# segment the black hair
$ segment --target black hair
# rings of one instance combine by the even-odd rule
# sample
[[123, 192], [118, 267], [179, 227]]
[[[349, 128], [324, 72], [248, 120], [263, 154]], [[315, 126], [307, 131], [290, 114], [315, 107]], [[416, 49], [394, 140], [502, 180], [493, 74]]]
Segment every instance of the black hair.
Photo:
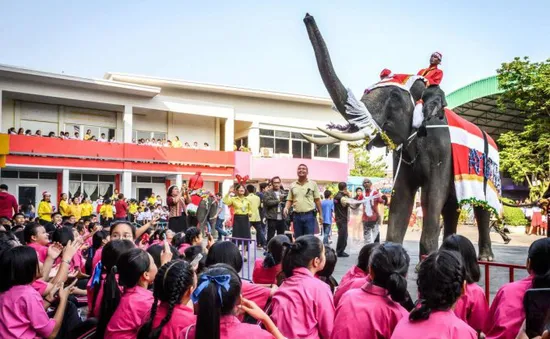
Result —
[[64, 226], [64, 227], [57, 228], [52, 234], [52, 243], [58, 242], [59, 243], [63, 246], [67, 245], [69, 241], [74, 241], [74, 236], [72, 228]]
[[[22, 213], [15, 213], [12, 218], [13, 221], [16, 217], [20, 216], [24, 217], [26, 216]], [[53, 213], [52, 216], [55, 214], [60, 214], [56, 212], [57, 213]]]
[[57, 212], [55, 212], [51, 214], [52, 218], [57, 215], [61, 215], [61, 213]]
[[270, 268], [275, 266], [281, 263], [283, 256], [285, 248], [283, 243], [288, 243], [289, 241], [288, 237], [284, 235], [277, 235], [271, 239], [267, 245], [267, 252], [264, 259], [263, 264], [263, 268]]
[[355, 191], [356, 193], [356, 195], [359, 190], [363, 192], [364, 191], [363, 187], [356, 187]]
[[249, 184], [249, 185], [246, 186], [246, 190], [250, 193], [254, 193], [255, 192], [255, 188], [254, 185]]
[[264, 182], [263, 182], [259, 184], [259, 187], [260, 191], [266, 190], [265, 189], [268, 185], [268, 183]]
[[33, 248], [26, 246], [17, 246], [12, 248], [5, 250], [0, 257], [0, 272], [2, 272], [2, 279], [0, 279], [0, 292], [5, 292], [14, 286], [31, 284], [36, 278], [39, 273], [39, 267], [37, 253]]
[[[104, 296], [109, 285], [110, 285], [109, 290], [116, 294], [114, 297], [109, 300], [114, 301], [118, 295], [118, 300], [120, 300], [120, 292], [117, 287], [117, 282], [115, 278], [117, 271], [116, 263], [121, 255], [136, 247], [130, 240], [113, 240], [106, 244], [102, 252], [102, 257], [101, 262], [102, 266], [102, 270], [100, 274], [107, 274], [106, 278], [103, 280], [101, 276], [99, 278], [99, 283], [94, 286], [94, 297], [92, 301], [92, 306], [91, 313], [94, 310], [98, 295], [102, 284], [104, 285]], [[99, 323], [101, 323], [101, 318], [103, 314], [103, 308], [112, 308], [119, 303], [114, 303], [114, 305], [106, 305], [102, 302], [100, 315], [95, 314], [96, 317], [99, 316]], [[108, 322], [108, 319], [103, 328], [97, 327], [96, 338], [102, 338]], [[112, 313], [108, 317], [110, 320]]]
[[165, 236], [166, 230], [162, 229], [159, 229], [155, 230], [149, 240], [149, 244], [151, 244], [156, 240], [164, 240], [163, 238], [164, 234]]
[[286, 278], [292, 277], [294, 269], [302, 267], [308, 268], [310, 261], [318, 257], [322, 256], [323, 245], [320, 239], [312, 235], [305, 235], [297, 238], [293, 244], [287, 243], [283, 245], [287, 248], [283, 257], [282, 264], [282, 269]]
[[323, 270], [319, 271], [317, 275], [319, 279], [328, 284], [333, 294], [338, 284], [334, 277], [332, 275], [334, 272], [335, 267], [337, 263], [337, 258], [336, 251], [332, 248], [328, 246], [325, 246], [325, 251], [326, 261]]
[[201, 231], [196, 227], [189, 227], [185, 232], [184, 242], [188, 244], [192, 245], [193, 240], [201, 235]]
[[535, 241], [530, 245], [528, 252], [528, 267], [530, 271], [534, 275], [532, 288], [550, 288], [550, 238], [543, 238]]
[[206, 260], [206, 266], [209, 267], [216, 264], [226, 264], [232, 267], [236, 272], [240, 272], [242, 268], [243, 264], [243, 259], [241, 254], [236, 244], [230, 241], [223, 241], [213, 244], [210, 248]]
[[347, 187], [347, 183], [345, 182], [339, 182], [338, 185], [338, 190], [341, 191], [345, 190]]
[[190, 263], [195, 259], [197, 255], [202, 254], [203, 254], [203, 257], [200, 261], [199, 259], [198, 265], [195, 271], [198, 274], [202, 272], [206, 267], [206, 255], [204, 255], [202, 246], [196, 245], [198, 246], [192, 246], [186, 249], [184, 253], [184, 257], [183, 259], [189, 263]]
[[369, 262], [371, 256], [373, 252], [379, 244], [377, 243], [370, 243], [372, 244], [367, 244], [362, 247], [359, 253], [357, 261], [357, 267], [363, 271], [368, 274]]
[[466, 275], [462, 260], [459, 254], [454, 251], [441, 250], [431, 254], [421, 262], [417, 278], [418, 292], [421, 298], [417, 302], [417, 306], [410, 312], [409, 321], [418, 321], [428, 319], [432, 311], [440, 311], [449, 310], [462, 294], [462, 290]]
[[477, 282], [480, 280], [480, 268], [478, 263], [475, 249], [471, 241], [467, 238], [461, 235], [453, 234], [445, 238], [441, 246], [441, 249], [453, 251], [457, 251], [461, 255], [466, 275], [465, 279], [469, 284]]
[[276, 176], [272, 178], [271, 177], [270, 184], [273, 184], [273, 181], [277, 179], [280, 181], [281, 181], [280, 177], [278, 176]]
[[324, 197], [325, 199], [329, 199], [332, 194], [333, 193], [329, 190], [325, 190], [324, 193]]
[[399, 303], [403, 301], [407, 298], [407, 282], [406, 278], [410, 261], [410, 258], [406, 250], [400, 244], [388, 242], [377, 247], [373, 252], [370, 259], [370, 269], [374, 272], [373, 284], [381, 287], [387, 290], [394, 301]]
[[7, 250], [17, 246], [19, 245], [19, 241], [17, 237], [12, 233], [8, 231], [0, 231], [0, 258], [2, 254], [2, 253]]
[[[162, 266], [161, 265], [161, 255], [164, 250], [164, 246], [160, 244], [154, 244], [156, 245], [149, 246], [147, 250], [147, 251], [153, 258], [153, 260], [157, 266], [158, 267]], [[172, 253], [172, 257], [173, 259], [177, 259], [181, 257], [180, 253], [178, 251], [175, 247], [171, 246], [170, 247]]]
[[[222, 264], [218, 264], [209, 268], [204, 274], [213, 277], [224, 275], [230, 275], [229, 285], [229, 289], [219, 288], [216, 283], [211, 280], [207, 287], [203, 289], [198, 298], [198, 312], [197, 317], [195, 338], [216, 339], [220, 339], [220, 317], [231, 314], [241, 295], [241, 280], [237, 273], [232, 267]], [[221, 299], [218, 292], [218, 291], [221, 291]]]
[[82, 233], [80, 232], [84, 231], [84, 223], [79, 221], [79, 222], [76, 223], [75, 227], [78, 233]]
[[136, 236], [136, 227], [132, 224], [127, 221], [119, 221], [111, 224], [110, 229], [110, 235], [111, 237], [113, 233], [117, 226], [122, 225], [122, 224], [127, 225], [131, 228], [132, 235], [134, 240]]
[[38, 223], [28, 223], [25, 227], [23, 231], [24, 232], [24, 236], [25, 244], [30, 244], [32, 241], [32, 236], [36, 236], [38, 233], [38, 228], [43, 227], [45, 227], [44, 226]]
[[85, 265], [85, 269], [87, 273], [90, 273], [94, 269], [92, 265], [93, 265], [93, 260], [94, 256], [98, 249], [100, 249], [103, 244], [103, 240], [107, 239], [109, 235], [107, 231], [102, 230], [95, 232], [92, 238], [92, 246], [88, 249], [87, 258]]
[[181, 245], [185, 243], [185, 233], [181, 232], [177, 232], [172, 239], [172, 245], [177, 248], [181, 247]]
[[[193, 287], [195, 274], [191, 266], [186, 262], [182, 260], [173, 260], [160, 267], [153, 284], [154, 288], [153, 294], [155, 298], [151, 309], [150, 316], [146, 323], [143, 325], [138, 334], [138, 339], [158, 339], [164, 326], [170, 321], [175, 306], [181, 303], [181, 300], [186, 292]], [[153, 322], [156, 315], [159, 301], [168, 304], [168, 311], [165, 317], [163, 318], [158, 327], [153, 328]]]

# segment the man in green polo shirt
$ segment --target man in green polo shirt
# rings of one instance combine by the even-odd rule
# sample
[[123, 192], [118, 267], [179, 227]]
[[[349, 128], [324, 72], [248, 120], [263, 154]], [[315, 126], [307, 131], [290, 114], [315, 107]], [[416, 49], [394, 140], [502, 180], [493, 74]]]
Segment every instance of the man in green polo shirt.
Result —
[[293, 206], [294, 213], [293, 218], [294, 236], [297, 237], [308, 234], [314, 234], [315, 222], [315, 209], [319, 210], [319, 224], [322, 225], [323, 221], [320, 195], [318, 187], [315, 181], [308, 180], [308, 167], [304, 164], [300, 164], [297, 170], [298, 180], [292, 183], [290, 187], [284, 212], [285, 216], [288, 215], [290, 207]]

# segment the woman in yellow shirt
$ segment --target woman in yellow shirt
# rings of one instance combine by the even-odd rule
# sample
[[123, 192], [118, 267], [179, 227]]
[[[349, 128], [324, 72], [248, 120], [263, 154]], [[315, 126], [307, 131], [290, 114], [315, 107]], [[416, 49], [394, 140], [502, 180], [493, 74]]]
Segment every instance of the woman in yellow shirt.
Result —
[[73, 203], [74, 204], [70, 205], [70, 211], [72, 216], [74, 216], [77, 222], [80, 221], [80, 220], [82, 216], [82, 206], [80, 203], [80, 198], [76, 197], [74, 197], [73, 199]]
[[181, 148], [182, 146], [182, 144], [178, 136], [176, 136], [175, 135], [174, 140], [172, 143], [172, 147], [175, 148]]
[[51, 199], [51, 194], [48, 192], [43, 192], [43, 198], [40, 202], [38, 206], [38, 210], [37, 213], [39, 220], [40, 225], [44, 225], [51, 222], [52, 220], [51, 216], [53, 212], [53, 209], [50, 201]]
[[68, 217], [70, 214], [70, 208], [68, 202], [67, 204], [68, 199], [68, 195], [66, 193], [62, 193], [60, 198], [59, 209], [59, 213], [61, 213], [62, 217]]
[[82, 218], [86, 218], [91, 216], [93, 212], [93, 206], [90, 198], [86, 198], [81, 206], [82, 206], [81, 215], [82, 213]]
[[106, 199], [100, 209], [101, 223], [102, 227], [109, 227], [114, 218], [113, 207], [111, 204], [111, 199]]
[[245, 187], [237, 183], [234, 187], [230, 188], [229, 193], [224, 197], [223, 202], [228, 206], [233, 206], [234, 210], [233, 237], [238, 238], [250, 239], [251, 237], [249, 217], [252, 215], [250, 201], [246, 199], [245, 194]]
[[130, 222], [134, 222], [135, 216], [138, 210], [138, 206], [136, 201], [135, 200], [131, 200], [130, 203], [128, 210], [128, 214], [129, 220]]

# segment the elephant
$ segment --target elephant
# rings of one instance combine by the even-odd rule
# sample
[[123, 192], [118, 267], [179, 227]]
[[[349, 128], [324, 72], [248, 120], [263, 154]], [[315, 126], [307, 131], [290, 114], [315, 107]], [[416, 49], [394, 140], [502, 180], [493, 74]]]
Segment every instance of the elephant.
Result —
[[[345, 126], [331, 125], [326, 128], [318, 128], [329, 137], [317, 138], [304, 135], [311, 143], [326, 144], [337, 142], [341, 140], [354, 141], [362, 140], [371, 135], [376, 128], [381, 132], [369, 141], [368, 147], [385, 147], [388, 141], [398, 146], [393, 153], [393, 159], [394, 187], [389, 209], [389, 220], [386, 241], [403, 243], [409, 219], [412, 212], [416, 192], [421, 188], [421, 203], [423, 207], [423, 228], [419, 245], [420, 257], [438, 249], [438, 240], [440, 232], [440, 217], [443, 216], [444, 237], [456, 233], [460, 210], [455, 189], [450, 134], [444, 109], [446, 104], [444, 93], [438, 86], [430, 87], [419, 77], [410, 86], [408, 91], [396, 86], [379, 87], [365, 92], [359, 103], [350, 91], [346, 89], [336, 74], [325, 42], [313, 17], [306, 13], [304, 21], [314, 52], [321, 77], [336, 109], [349, 124]], [[480, 206], [474, 206], [474, 214], [477, 221], [479, 236], [479, 260], [494, 261], [489, 233], [490, 211]], [[413, 117], [415, 110], [415, 103], [422, 98], [424, 102], [422, 110], [422, 126], [413, 128]], [[354, 108], [364, 107], [364, 111], [370, 112], [372, 122], [361, 112]]]

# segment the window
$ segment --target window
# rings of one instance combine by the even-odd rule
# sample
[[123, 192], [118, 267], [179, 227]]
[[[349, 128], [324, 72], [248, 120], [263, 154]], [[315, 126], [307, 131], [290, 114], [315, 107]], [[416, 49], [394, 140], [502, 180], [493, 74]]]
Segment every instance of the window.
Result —
[[165, 184], [166, 180], [165, 177], [152, 177], [152, 183], [156, 183]]
[[50, 132], [54, 132], [57, 136], [58, 129], [58, 125], [57, 123], [47, 122], [28, 120], [21, 120], [21, 127], [25, 129], [25, 130], [30, 129], [33, 135], [34, 135], [37, 130], [41, 130], [41, 135], [43, 136], [47, 136]]
[[106, 175], [70, 173], [69, 178], [69, 194], [70, 198], [77, 196], [82, 196], [85, 198], [89, 198], [93, 201], [97, 200], [101, 196], [107, 198], [112, 196], [114, 188], [115, 175]]
[[82, 177], [83, 177], [82, 180], [85, 181], [98, 181], [98, 175], [92, 174], [83, 174]]
[[19, 171], [19, 178], [22, 179], [38, 179], [38, 172], [25, 172], [21, 171], [20, 173]]
[[134, 131], [133, 134], [134, 138], [136, 142], [141, 139], [151, 139], [153, 138], [157, 140], [158, 139], [163, 140], [161, 139], [166, 139], [166, 133], [162, 132], [142, 131]]
[[235, 142], [235, 144], [237, 147], [238, 148], [242, 146], [244, 147], [248, 147], [248, 137], [244, 137], [244, 138], [237, 139]]
[[18, 178], [18, 172], [16, 171], [10, 171], [2, 170], [0, 173], [2, 178]]
[[69, 180], [74, 181], [81, 181], [82, 179], [82, 175], [78, 173], [69, 173]]
[[53, 172], [40, 172], [39, 175], [40, 179], [45, 179], [56, 180], [57, 178], [57, 173]]
[[103, 132], [108, 140], [115, 139], [115, 129], [111, 129], [103, 127], [87, 125], [65, 124], [64, 132], [69, 132], [70, 137], [74, 137], [74, 133], [77, 132], [79, 133], [79, 139], [83, 139], [88, 130], [90, 130], [91, 136], [95, 136], [98, 140]]
[[99, 175], [99, 181], [106, 182], [114, 182], [115, 180], [115, 175]]
[[317, 146], [313, 145], [304, 138], [301, 133], [272, 130], [260, 129], [260, 148], [272, 148], [275, 154], [292, 154], [292, 158], [300, 158], [311, 159], [313, 154], [311, 149], [314, 149], [314, 157], [333, 158], [340, 158], [340, 144]]

